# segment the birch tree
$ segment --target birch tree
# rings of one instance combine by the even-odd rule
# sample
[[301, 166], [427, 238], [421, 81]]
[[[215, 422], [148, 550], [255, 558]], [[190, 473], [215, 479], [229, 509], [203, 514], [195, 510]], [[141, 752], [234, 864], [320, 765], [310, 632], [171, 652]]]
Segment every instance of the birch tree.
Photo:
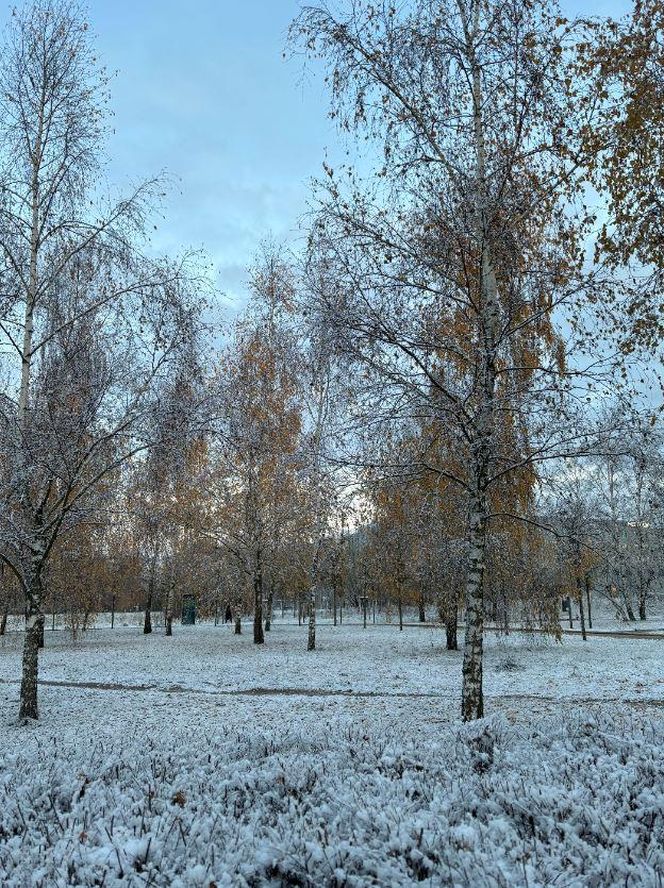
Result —
[[313, 651], [316, 647], [316, 614], [317, 596], [321, 575], [327, 529], [327, 516], [326, 501], [330, 490], [326, 489], [324, 464], [326, 439], [329, 423], [332, 372], [330, 355], [324, 340], [312, 341], [308, 364], [309, 386], [308, 410], [310, 424], [307, 447], [307, 469], [312, 532], [312, 555], [309, 586], [307, 651]]
[[85, 513], [87, 498], [106, 475], [146, 446], [157, 431], [157, 398], [173, 364], [185, 358], [196, 324], [194, 302], [182, 264], [148, 260], [139, 249], [156, 183], [149, 183], [115, 204], [93, 205], [105, 126], [106, 78], [96, 63], [88, 26], [75, 5], [63, 0], [39, 0], [14, 13], [0, 64], [0, 245], [4, 266], [4, 295], [0, 328], [9, 384], [1, 400], [0, 431], [4, 452], [0, 524], [3, 560], [18, 579], [26, 599], [27, 619], [21, 688], [20, 717], [37, 718], [37, 652], [42, 635], [45, 567], [56, 540]]
[[307, 651], [316, 649], [316, 602], [334, 522], [342, 521], [343, 509], [339, 505], [348, 498], [350, 479], [345, 471], [343, 455], [346, 423], [352, 398], [352, 388], [343, 357], [320, 308], [335, 285], [320, 257], [313, 251], [305, 257], [299, 296], [300, 338], [303, 355], [304, 422], [303, 435], [304, 468], [303, 477], [310, 514], [310, 529], [312, 552], [309, 589]]
[[454, 452], [461, 456], [458, 472], [423, 459], [422, 466], [462, 487], [467, 501], [468, 566], [465, 593], [466, 626], [463, 668], [462, 715], [467, 720], [483, 715], [482, 672], [485, 555], [488, 525], [494, 517], [521, 519], [518, 510], [494, 507], [493, 491], [513, 478], [531, 473], [533, 461], [577, 449], [582, 435], [551, 420], [559, 389], [574, 386], [582, 371], [568, 371], [565, 343], [553, 327], [554, 315], [572, 304], [579, 313], [591, 280], [584, 273], [583, 227], [591, 220], [580, 202], [584, 159], [577, 134], [592, 121], [593, 95], [579, 90], [569, 72], [568, 50], [574, 30], [551, 3], [483, 0], [420, 1], [400, 10], [389, 2], [354, 3], [345, 17], [322, 7], [306, 7], [293, 26], [294, 39], [327, 64], [333, 100], [332, 115], [347, 131], [355, 131], [382, 148], [381, 162], [371, 179], [360, 181], [350, 167], [335, 171], [327, 165], [311, 242], [336, 286], [320, 299], [341, 348], [363, 367], [362, 385], [368, 414], [376, 424], [383, 413], [412, 422], [422, 418], [452, 438]]
[[239, 319], [229, 346], [223, 355], [217, 381], [218, 419], [212, 456], [216, 463], [213, 473], [217, 501], [216, 522], [209, 530], [221, 548], [235, 556], [252, 585], [254, 605], [254, 643], [264, 644], [264, 595], [271, 574], [275, 574], [275, 546], [298, 511], [297, 480], [301, 459], [300, 447], [301, 419], [300, 361], [296, 340], [290, 327], [294, 283], [290, 266], [269, 248], [253, 270], [252, 279], [253, 298], [244, 316]]

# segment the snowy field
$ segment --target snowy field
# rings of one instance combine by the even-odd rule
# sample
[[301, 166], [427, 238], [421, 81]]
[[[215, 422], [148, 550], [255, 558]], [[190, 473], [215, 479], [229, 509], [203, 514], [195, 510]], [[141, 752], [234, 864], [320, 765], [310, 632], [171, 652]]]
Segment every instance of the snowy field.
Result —
[[320, 626], [318, 652], [306, 653], [306, 627], [276, 624], [263, 649], [225, 626], [177, 627], [173, 639], [127, 627], [84, 633], [75, 644], [65, 632], [47, 632], [41, 659], [41, 722], [24, 728], [16, 724], [21, 633], [0, 640], [0, 886], [180, 886], [396, 886], [416, 884], [463, 886], [664, 886], [664, 639], [565, 638], [564, 644], [524, 635], [488, 639], [485, 678], [487, 719], [467, 727], [458, 723], [461, 653], [444, 651], [444, 633], [431, 628]]

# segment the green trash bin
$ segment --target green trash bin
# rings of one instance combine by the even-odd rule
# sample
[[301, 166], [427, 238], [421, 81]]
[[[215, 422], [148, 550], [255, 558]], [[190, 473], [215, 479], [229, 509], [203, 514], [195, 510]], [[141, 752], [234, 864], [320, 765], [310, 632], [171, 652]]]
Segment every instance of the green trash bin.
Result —
[[189, 594], [183, 596], [182, 603], [182, 625], [194, 625], [196, 621], [196, 600], [194, 595]]

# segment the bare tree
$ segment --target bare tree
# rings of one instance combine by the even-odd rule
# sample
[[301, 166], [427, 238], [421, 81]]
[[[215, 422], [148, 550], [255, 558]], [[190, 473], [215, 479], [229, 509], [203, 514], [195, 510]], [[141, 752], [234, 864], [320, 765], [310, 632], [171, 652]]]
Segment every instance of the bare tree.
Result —
[[188, 278], [182, 264], [148, 261], [138, 250], [150, 197], [155, 194], [155, 183], [149, 183], [107, 209], [91, 207], [105, 120], [106, 78], [96, 65], [88, 27], [77, 6], [64, 0], [39, 0], [14, 14], [0, 69], [0, 248], [5, 266], [3, 309], [0, 324], [9, 385], [0, 409], [0, 432], [7, 457], [2, 466], [3, 509], [0, 518], [3, 559], [16, 576], [26, 597], [27, 621], [21, 689], [20, 717], [37, 718], [37, 653], [43, 631], [44, 570], [56, 539], [84, 515], [90, 494], [116, 468], [159, 436], [158, 398], [174, 363], [190, 358], [188, 350], [196, 325]]

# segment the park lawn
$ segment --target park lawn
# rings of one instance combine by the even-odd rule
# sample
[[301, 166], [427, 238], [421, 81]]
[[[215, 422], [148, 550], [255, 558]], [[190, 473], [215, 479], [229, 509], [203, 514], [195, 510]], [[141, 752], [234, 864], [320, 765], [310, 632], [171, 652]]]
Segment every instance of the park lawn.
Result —
[[347, 885], [562, 885], [569, 886], [658, 885], [664, 865], [664, 660], [662, 639], [565, 638], [562, 644], [537, 636], [488, 637], [485, 676], [487, 718], [469, 727], [458, 723], [461, 653], [445, 651], [441, 629], [387, 626], [319, 626], [319, 651], [306, 653], [306, 627], [277, 623], [261, 648], [247, 634], [236, 638], [228, 626], [177, 627], [173, 639], [127, 627], [86, 632], [74, 644], [65, 632], [48, 633], [41, 658], [40, 723], [16, 725], [21, 634], [12, 632], [0, 645], [0, 883], [9, 887], [28, 886]]

